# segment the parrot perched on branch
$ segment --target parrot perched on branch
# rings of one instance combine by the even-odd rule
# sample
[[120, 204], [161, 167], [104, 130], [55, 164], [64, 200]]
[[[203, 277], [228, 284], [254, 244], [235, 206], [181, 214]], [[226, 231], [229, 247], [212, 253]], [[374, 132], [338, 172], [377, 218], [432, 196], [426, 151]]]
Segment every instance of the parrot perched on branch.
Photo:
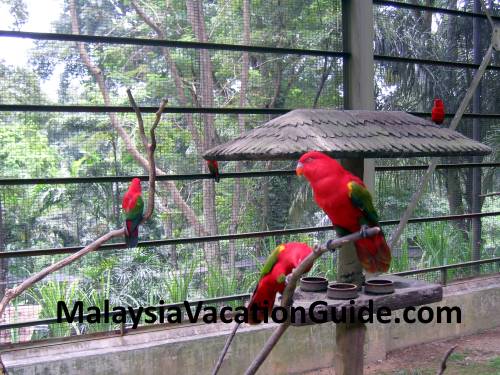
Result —
[[[282, 244], [272, 251], [262, 268], [259, 281], [248, 306], [249, 316], [249, 324], [258, 324], [263, 320], [266, 308], [269, 315], [273, 307], [277, 291], [283, 294], [286, 284], [286, 276], [292, 272], [313, 250], [305, 243], [291, 242], [290, 243]], [[252, 308], [258, 308], [257, 320], [253, 320]]]
[[143, 218], [143, 213], [144, 205], [141, 188], [141, 182], [139, 178], [133, 178], [131, 183], [127, 191], [124, 195], [122, 202], [122, 207], [125, 213], [126, 217], [125, 227], [126, 231], [125, 236], [125, 242], [129, 248], [136, 247], [138, 243], [138, 227]]
[[216, 160], [207, 160], [207, 165], [210, 172], [215, 181], [215, 182], [219, 182], [220, 177], [219, 176], [219, 171], [218, 164]]
[[434, 105], [431, 112], [431, 118], [434, 123], [438, 124], [442, 124], [444, 120], [445, 114], [443, 100], [439, 99], [435, 98], [437, 99], [434, 99]]
[[[313, 191], [314, 198], [319, 207], [326, 213], [332, 222], [338, 235], [343, 236], [362, 230], [366, 227], [378, 226], [379, 218], [372, 201], [372, 197], [361, 179], [347, 171], [335, 160], [320, 152], [312, 151], [305, 154], [300, 158], [296, 168], [296, 175], [303, 175], [309, 181]], [[382, 231], [372, 238], [363, 238], [355, 242], [358, 258], [363, 268], [369, 272], [386, 272], [389, 268], [391, 260], [391, 253]]]

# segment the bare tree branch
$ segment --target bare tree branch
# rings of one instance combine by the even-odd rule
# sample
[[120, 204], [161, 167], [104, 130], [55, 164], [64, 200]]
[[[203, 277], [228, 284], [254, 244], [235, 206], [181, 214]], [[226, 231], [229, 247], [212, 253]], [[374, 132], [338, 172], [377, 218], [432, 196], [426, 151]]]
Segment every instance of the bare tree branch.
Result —
[[[167, 48], [161, 48], [162, 53], [167, 64], [170, 69], [174, 83], [176, 88], [177, 96], [181, 105], [187, 107], [188, 101], [184, 92], [183, 78], [180, 73]], [[151, 19], [139, 5], [137, 0], [132, 0], [131, 3], [137, 14], [146, 24], [152, 28], [157, 35], [158, 39], [166, 39], [166, 35], [158, 24]], [[203, 150], [202, 145], [203, 143], [200, 135], [197, 129], [194, 125], [192, 114], [185, 114], [186, 124], [191, 134], [196, 148], [199, 154], [201, 155]], [[188, 88], [196, 97], [196, 94], [189, 85]]]

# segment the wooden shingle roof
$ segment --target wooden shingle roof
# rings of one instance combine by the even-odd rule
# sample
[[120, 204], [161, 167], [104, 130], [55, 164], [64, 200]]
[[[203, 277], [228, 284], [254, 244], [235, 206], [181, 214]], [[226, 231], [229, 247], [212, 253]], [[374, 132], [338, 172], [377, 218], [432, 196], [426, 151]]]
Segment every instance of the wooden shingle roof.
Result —
[[402, 112], [350, 110], [308, 109], [296, 109], [244, 133], [233, 140], [210, 149], [203, 155], [205, 159], [224, 160], [251, 160], [296, 159], [306, 152], [312, 150], [322, 151], [336, 158], [395, 157], [426, 156], [450, 156], [483, 155], [490, 153], [490, 148], [444, 126], [437, 125], [427, 120]]

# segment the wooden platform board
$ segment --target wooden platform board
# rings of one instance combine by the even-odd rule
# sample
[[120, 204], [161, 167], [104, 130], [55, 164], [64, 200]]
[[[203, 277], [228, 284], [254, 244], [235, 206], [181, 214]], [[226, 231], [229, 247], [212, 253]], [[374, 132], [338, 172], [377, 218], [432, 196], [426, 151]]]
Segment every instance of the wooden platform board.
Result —
[[301, 319], [301, 312], [295, 312], [295, 322], [291, 325], [302, 325], [319, 324], [311, 320], [311, 316], [308, 312], [312, 304], [317, 301], [323, 301], [327, 303], [327, 306], [316, 306], [313, 310], [313, 316], [319, 318], [326, 316], [328, 321], [333, 321], [335, 313], [337, 321], [341, 316], [342, 307], [345, 306], [347, 313], [352, 305], [356, 317], [360, 308], [364, 308], [364, 313], [367, 314], [368, 309], [372, 304], [374, 313], [381, 307], [385, 307], [393, 311], [405, 308], [411, 306], [419, 306], [441, 301], [443, 292], [442, 286], [438, 284], [428, 283], [421, 280], [410, 279], [397, 276], [385, 276], [382, 278], [393, 280], [396, 288], [394, 293], [382, 295], [366, 294], [364, 290], [359, 292], [359, 296], [351, 304], [351, 300], [328, 299], [325, 292], [318, 293], [310, 292], [304, 292], [297, 288], [294, 297], [294, 302], [293, 307], [297, 308], [299, 305], [306, 310], [305, 319]]

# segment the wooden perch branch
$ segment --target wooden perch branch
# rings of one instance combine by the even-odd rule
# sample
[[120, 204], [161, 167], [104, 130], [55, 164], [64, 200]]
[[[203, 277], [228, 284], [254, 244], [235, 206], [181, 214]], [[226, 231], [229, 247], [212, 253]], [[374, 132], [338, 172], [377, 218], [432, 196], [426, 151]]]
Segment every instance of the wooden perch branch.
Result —
[[[3, 297], [0, 302], [0, 320], [6, 308], [11, 301], [36, 283], [44, 278], [48, 275], [70, 264], [79, 259], [88, 253], [94, 251], [113, 238], [118, 237], [123, 237], [125, 234], [125, 228], [121, 228], [109, 232], [77, 252], [47, 267], [23, 281], [22, 283], [11, 289], [7, 289]], [[145, 134], [141, 113], [134, 100], [130, 89], [126, 89], [129, 97], [130, 103], [137, 115], [141, 136], [147, 154], [149, 165], [148, 164], [149, 174], [149, 185], [148, 200], [146, 212], [141, 223], [142, 224], [150, 218], [154, 210], [154, 201], [156, 173], [155, 166], [154, 153], [156, 146], [155, 130], [161, 118], [161, 114], [168, 100], [162, 100], [154, 122], [151, 128], [150, 133], [151, 143], [149, 143]], [[0, 357], [0, 375], [8, 374]]]

